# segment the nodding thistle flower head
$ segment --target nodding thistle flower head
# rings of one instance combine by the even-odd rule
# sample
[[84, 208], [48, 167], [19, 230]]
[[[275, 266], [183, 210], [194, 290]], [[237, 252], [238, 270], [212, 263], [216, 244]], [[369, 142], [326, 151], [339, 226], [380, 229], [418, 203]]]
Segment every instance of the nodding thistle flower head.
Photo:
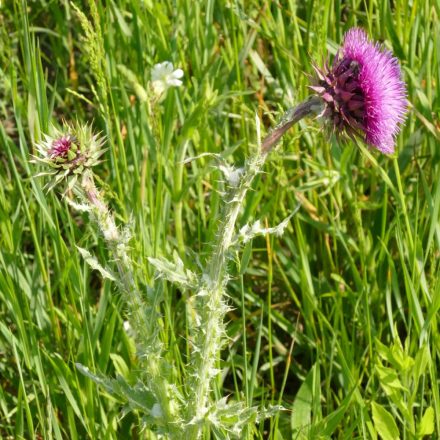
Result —
[[38, 155], [34, 157], [34, 162], [39, 162], [48, 166], [50, 170], [41, 174], [47, 175], [51, 175], [55, 178], [49, 185], [49, 190], [65, 179], [69, 179], [69, 188], [74, 185], [78, 176], [82, 174], [84, 170], [89, 169], [99, 163], [101, 155], [106, 151], [102, 147], [105, 139], [93, 133], [92, 128], [89, 124], [82, 125], [77, 122], [73, 124], [64, 123], [62, 130], [52, 127], [50, 134], [45, 134], [42, 141], [36, 144], [36, 148]]
[[381, 44], [370, 41], [364, 31], [358, 28], [353, 28], [345, 34], [344, 43], [337, 53], [331, 67], [327, 64], [324, 70], [314, 67], [317, 75], [316, 85], [310, 87], [323, 99], [324, 109], [322, 115], [338, 136], [343, 132], [347, 133], [350, 137], [360, 136], [370, 145], [387, 154], [394, 152], [395, 137], [400, 130], [400, 126], [404, 121], [407, 107], [406, 86], [401, 77], [401, 72], [398, 61], [390, 51], [385, 50]]

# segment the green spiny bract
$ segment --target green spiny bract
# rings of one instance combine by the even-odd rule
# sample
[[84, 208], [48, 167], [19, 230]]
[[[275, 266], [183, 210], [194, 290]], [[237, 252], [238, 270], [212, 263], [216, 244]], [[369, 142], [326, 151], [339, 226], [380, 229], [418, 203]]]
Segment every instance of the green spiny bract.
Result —
[[34, 162], [38, 162], [46, 165], [51, 170], [40, 173], [39, 175], [48, 175], [53, 176], [53, 180], [48, 184], [48, 188], [51, 189], [64, 180], [68, 181], [68, 188], [72, 188], [75, 184], [79, 176], [89, 169], [100, 163], [100, 158], [105, 151], [102, 147], [105, 139], [97, 134], [93, 134], [92, 127], [88, 124], [82, 125], [78, 123], [69, 124], [65, 122], [62, 129], [52, 127], [49, 133], [44, 135], [42, 140], [36, 144], [36, 148], [38, 155], [34, 156]]

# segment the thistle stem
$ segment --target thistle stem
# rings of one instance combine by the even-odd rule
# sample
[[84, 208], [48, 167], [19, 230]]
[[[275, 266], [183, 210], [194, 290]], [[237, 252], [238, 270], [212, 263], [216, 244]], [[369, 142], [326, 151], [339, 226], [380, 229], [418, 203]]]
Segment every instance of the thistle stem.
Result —
[[164, 422], [169, 432], [174, 433], [177, 408], [170, 393], [168, 382], [164, 375], [164, 360], [162, 356], [162, 342], [158, 339], [160, 316], [156, 310], [156, 304], [146, 304], [136, 284], [133, 268], [127, 252], [127, 247], [115, 223], [113, 216], [96, 187], [92, 173], [85, 172], [81, 181], [81, 187], [92, 208], [95, 219], [103, 235], [117, 267], [120, 281], [120, 289], [123, 294], [125, 303], [128, 307], [140, 354], [140, 358], [145, 370], [145, 378], [149, 388], [154, 394], [160, 407]]
[[317, 108], [321, 108], [322, 104], [322, 99], [317, 96], [311, 96], [310, 98], [296, 106], [286, 111], [279, 123], [266, 137], [263, 141], [261, 148], [263, 153], [269, 153], [287, 131], [290, 128], [298, 121], [316, 111]]
[[243, 174], [237, 186], [231, 189], [229, 199], [224, 208], [222, 217], [224, 221], [220, 224], [218, 234], [218, 241], [212, 253], [205, 270], [202, 284], [196, 295], [199, 300], [198, 309], [200, 317], [200, 323], [195, 335], [195, 346], [192, 358], [193, 369], [189, 392], [187, 419], [188, 423], [185, 435], [186, 440], [195, 440], [200, 438], [204, 427], [204, 418], [209, 409], [208, 403], [212, 380], [216, 374], [215, 366], [224, 342], [224, 318], [228, 308], [224, 300], [226, 295], [225, 286], [227, 282], [226, 265], [234, 234], [236, 222], [247, 193], [254, 179], [261, 171], [268, 155], [289, 128], [301, 119], [313, 112], [315, 107], [321, 103], [320, 98], [312, 97], [286, 112], [281, 121], [263, 141], [260, 149], [247, 163]]

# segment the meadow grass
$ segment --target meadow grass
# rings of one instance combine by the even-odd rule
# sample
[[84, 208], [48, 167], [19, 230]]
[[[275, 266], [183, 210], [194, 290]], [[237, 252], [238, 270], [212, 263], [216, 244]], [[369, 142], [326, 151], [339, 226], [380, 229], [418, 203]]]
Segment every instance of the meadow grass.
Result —
[[[147, 259], [178, 256], [196, 274], [206, 260], [216, 236], [225, 182], [216, 160], [205, 152], [218, 154], [229, 163], [240, 166], [257, 145], [255, 114], [259, 115], [266, 133], [282, 112], [307, 98], [312, 59], [319, 63], [336, 50], [346, 30], [358, 24], [393, 51], [402, 63], [411, 108], [394, 156], [388, 157], [351, 142], [341, 146], [320, 129], [318, 122], [308, 119], [292, 129], [255, 180], [238, 221], [238, 228], [256, 219], [273, 228], [300, 206], [283, 235], [254, 238], [229, 263], [227, 343], [216, 366], [222, 370], [213, 387], [213, 396], [245, 401], [250, 406], [281, 405], [285, 408], [259, 424], [252, 422], [245, 427], [241, 438], [283, 439], [356, 438], [411, 439], [440, 437], [439, 355], [440, 343], [437, 313], [440, 307], [440, 154], [440, 94], [440, 2], [433, 0], [393, 1], [191, 1], [161, 2], [134, 0], [87, 2], [13, 0], [0, 3], [0, 161], [0, 437], [22, 439], [157, 438], [149, 429], [142, 429], [142, 413], [124, 412], [125, 404], [78, 371], [75, 362], [108, 376], [135, 380], [139, 366], [132, 340], [124, 329], [125, 309], [115, 285], [87, 265], [76, 247], [86, 248], [102, 262], [110, 259], [104, 240], [86, 215], [73, 211], [57, 190], [45, 192], [46, 179], [34, 177], [40, 169], [30, 162], [36, 143], [55, 120], [90, 122], [107, 137], [105, 160], [95, 171], [118, 224], [129, 224], [134, 237], [130, 244], [142, 288], [155, 281], [155, 271]], [[162, 339], [175, 366], [175, 386], [185, 391], [191, 348], [191, 292], [157, 280], [161, 287]], [[164, 101], [152, 106], [142, 98], [154, 64], [167, 60], [184, 70], [183, 86], [169, 91]], [[205, 433], [205, 438], [228, 438], [221, 430]]]

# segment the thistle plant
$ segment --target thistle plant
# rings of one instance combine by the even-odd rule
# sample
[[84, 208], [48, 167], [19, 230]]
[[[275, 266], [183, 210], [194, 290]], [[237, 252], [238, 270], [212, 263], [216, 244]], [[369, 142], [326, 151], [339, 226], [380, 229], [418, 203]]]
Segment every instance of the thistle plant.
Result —
[[[156, 270], [158, 275], [154, 283], [143, 290], [139, 288], [136, 273], [129, 249], [130, 234], [127, 229], [121, 231], [95, 182], [92, 167], [97, 164], [104, 151], [102, 139], [93, 134], [90, 125], [65, 125], [64, 130], [56, 130], [37, 145], [38, 161], [48, 165], [52, 179], [49, 188], [66, 181], [64, 194], [74, 207], [81, 207], [87, 211], [101, 232], [116, 268], [103, 267], [85, 250], [80, 250], [86, 260], [104, 276], [116, 282], [127, 306], [127, 320], [134, 333], [142, 372], [135, 386], [100, 376], [80, 365], [81, 371], [111, 392], [125, 398], [131, 407], [145, 414], [145, 425], [167, 438], [176, 438], [177, 434], [188, 440], [199, 440], [205, 431], [211, 429], [226, 432], [226, 436], [240, 437], [242, 428], [247, 423], [259, 420], [271, 412], [255, 408], [248, 408], [241, 402], [214, 401], [211, 393], [213, 380], [219, 372], [216, 367], [226, 340], [224, 318], [230, 307], [227, 300], [228, 264], [233, 250], [238, 250], [242, 244], [259, 234], [283, 232], [288, 220], [273, 228], [262, 228], [259, 221], [237, 230], [236, 225], [255, 177], [261, 173], [268, 157], [285, 133], [299, 120], [311, 116], [323, 121], [325, 127], [340, 138], [359, 138], [383, 153], [393, 153], [395, 139], [406, 113], [406, 90], [397, 60], [379, 44], [370, 42], [362, 29], [352, 29], [348, 33], [331, 66], [327, 65], [322, 69], [315, 66], [316, 78], [310, 87], [312, 93], [310, 97], [285, 113], [278, 125], [261, 141], [259, 122], [257, 118], [257, 147], [240, 171], [230, 166], [221, 168], [228, 179], [228, 186], [215, 243], [211, 243], [211, 253], [199, 275], [185, 268], [183, 255], [176, 255], [173, 261], [151, 256], [148, 261]], [[173, 380], [173, 363], [167, 360], [165, 346], [160, 337], [162, 318], [160, 311], [160, 291], [158, 278], [162, 278], [178, 285], [191, 293], [196, 316], [190, 323], [191, 351], [184, 391], [179, 391]], [[151, 89], [156, 93], [155, 102], [171, 87], [180, 87], [183, 71], [166, 62], [153, 68]], [[136, 83], [133, 74], [121, 68], [122, 73]], [[148, 93], [142, 88], [142, 97]], [[72, 200], [72, 194], [79, 202]]]
[[[228, 279], [227, 266], [231, 249], [238, 239], [235, 229], [236, 222], [244, 203], [246, 195], [254, 179], [261, 171], [269, 153], [289, 127], [304, 117], [313, 113], [319, 106], [319, 98], [313, 97], [286, 113], [280, 124], [262, 143], [258, 143], [258, 148], [254, 155], [247, 161], [244, 171], [236, 185], [230, 188], [222, 215], [223, 221], [220, 225], [217, 235], [218, 239], [201, 279], [201, 286], [196, 294], [197, 298], [197, 308], [199, 315], [199, 324], [195, 333], [195, 344], [191, 365], [193, 366], [189, 383], [189, 394], [187, 416], [189, 422], [186, 432], [186, 440], [200, 438], [207, 417], [212, 411], [213, 406], [209, 399], [212, 380], [219, 372], [214, 368], [225, 340], [224, 317], [229, 308], [226, 302], [226, 287]], [[261, 228], [250, 228], [246, 238], [250, 239], [262, 232]]]
[[[360, 29], [352, 29], [346, 35], [344, 44], [335, 59], [332, 67], [323, 72], [317, 68], [318, 84], [310, 87], [316, 94], [286, 113], [277, 127], [264, 139], [256, 152], [247, 162], [244, 172], [235, 187], [231, 188], [227, 198], [222, 216], [225, 220], [221, 223], [218, 233], [218, 240], [202, 278], [203, 283], [197, 294], [200, 320], [193, 356], [194, 370], [192, 374], [188, 412], [190, 423], [186, 436], [187, 440], [200, 438], [204, 420], [212, 407], [209, 397], [211, 383], [217, 372], [214, 368], [224, 341], [224, 317], [228, 307], [226, 303], [227, 263], [230, 250], [234, 243], [235, 225], [247, 193], [254, 179], [261, 171], [268, 155], [287, 130], [302, 118], [318, 113], [328, 127], [339, 136], [346, 135], [363, 137], [367, 143], [388, 154], [393, 151], [394, 138], [404, 118], [406, 106], [406, 94], [397, 60], [377, 44], [369, 42], [365, 32]], [[256, 235], [260, 228], [249, 228]]]
[[39, 154], [34, 160], [48, 166], [52, 170], [39, 175], [51, 175], [52, 181], [47, 188], [51, 189], [64, 181], [64, 196], [73, 208], [87, 212], [100, 231], [107, 246], [111, 260], [116, 264], [116, 272], [109, 267], [104, 267], [85, 249], [77, 248], [87, 263], [104, 277], [116, 282], [122, 295], [127, 311], [129, 322], [136, 344], [139, 361], [144, 369], [139, 375], [137, 382], [133, 388], [121, 378], [114, 380], [92, 373], [88, 368], [78, 364], [78, 368], [86, 375], [112, 393], [118, 395], [129, 402], [130, 408], [142, 411], [147, 424], [154, 424], [159, 432], [173, 433], [175, 423], [178, 419], [178, 402], [179, 394], [168, 380], [168, 376], [172, 375], [172, 366], [168, 364], [163, 355], [163, 346], [159, 337], [161, 317], [157, 307], [160, 302], [159, 293], [152, 288], [147, 290], [146, 294], [142, 294], [136, 282], [136, 273], [130, 253], [129, 244], [131, 233], [127, 227], [121, 231], [116, 224], [114, 216], [109, 209], [101, 191], [97, 188], [92, 167], [98, 164], [103, 152], [104, 139], [92, 133], [91, 125], [65, 124], [62, 130], [53, 128], [36, 147]]

